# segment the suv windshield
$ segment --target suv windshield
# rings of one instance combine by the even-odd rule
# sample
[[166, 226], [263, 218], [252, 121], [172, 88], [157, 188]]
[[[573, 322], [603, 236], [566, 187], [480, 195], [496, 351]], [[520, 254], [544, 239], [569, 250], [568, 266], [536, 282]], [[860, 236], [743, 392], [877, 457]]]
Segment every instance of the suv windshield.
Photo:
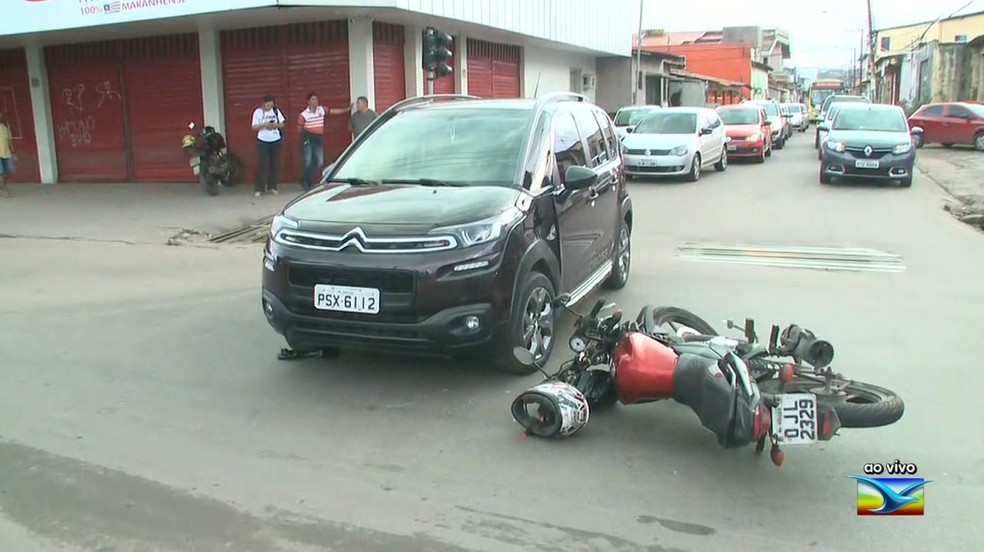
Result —
[[622, 110], [617, 113], [614, 122], [615, 125], [620, 127], [636, 125], [646, 117], [656, 111], [655, 109], [632, 109], [628, 110]]
[[856, 109], [839, 109], [832, 126], [833, 130], [864, 131], [897, 132], [903, 133], [908, 132], [908, 126], [904, 115], [896, 109]]
[[643, 120], [635, 129], [634, 134], [691, 134], [696, 133], [697, 119], [697, 115], [693, 113], [655, 112]]
[[725, 125], [742, 125], [755, 124], [759, 123], [759, 112], [755, 109], [722, 109], [717, 112]]
[[417, 109], [399, 113], [371, 134], [343, 163], [333, 177], [337, 179], [362, 179], [367, 181], [432, 179], [471, 185], [512, 185], [532, 117], [529, 109], [455, 108], [448, 109]]

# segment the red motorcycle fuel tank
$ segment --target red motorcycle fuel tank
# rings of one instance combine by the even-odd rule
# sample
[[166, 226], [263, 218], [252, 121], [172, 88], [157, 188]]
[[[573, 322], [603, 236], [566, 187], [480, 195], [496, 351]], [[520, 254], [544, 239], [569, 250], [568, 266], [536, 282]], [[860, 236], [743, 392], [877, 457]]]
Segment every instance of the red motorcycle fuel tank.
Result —
[[642, 401], [673, 398], [673, 380], [679, 358], [674, 350], [642, 333], [633, 332], [628, 334], [614, 350], [615, 377], [614, 386], [620, 402], [626, 405]]

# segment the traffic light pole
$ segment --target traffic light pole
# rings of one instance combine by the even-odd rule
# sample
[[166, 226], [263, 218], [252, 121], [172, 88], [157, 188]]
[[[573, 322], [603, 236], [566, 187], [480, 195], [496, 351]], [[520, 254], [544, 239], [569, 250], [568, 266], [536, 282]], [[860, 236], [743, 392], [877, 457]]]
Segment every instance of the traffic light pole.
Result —
[[434, 95], [435, 82], [436, 78], [435, 72], [429, 70], [427, 80], [427, 95]]

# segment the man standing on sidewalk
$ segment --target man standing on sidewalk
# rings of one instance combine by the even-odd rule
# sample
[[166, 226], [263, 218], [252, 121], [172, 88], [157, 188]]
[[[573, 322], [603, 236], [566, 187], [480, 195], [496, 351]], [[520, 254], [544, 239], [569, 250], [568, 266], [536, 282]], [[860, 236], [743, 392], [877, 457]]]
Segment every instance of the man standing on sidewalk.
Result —
[[14, 163], [17, 157], [14, 149], [12, 133], [4, 112], [0, 110], [0, 189], [6, 197], [13, 197], [8, 187], [8, 177], [14, 173]]
[[356, 101], [357, 108], [356, 112], [351, 115], [351, 121], [350, 125], [353, 135], [353, 139], [357, 139], [360, 134], [377, 118], [377, 114], [368, 107], [368, 99], [364, 96], [360, 96]]
[[277, 180], [278, 164], [282, 143], [282, 130], [286, 119], [274, 103], [275, 98], [271, 95], [266, 95], [263, 100], [263, 105], [255, 110], [252, 117], [252, 129], [257, 132], [258, 165], [255, 192], [255, 197], [259, 197], [266, 191], [277, 196]]
[[333, 115], [351, 112], [352, 104], [345, 108], [337, 108], [326, 111], [319, 103], [317, 95], [312, 92], [307, 95], [307, 108], [299, 115], [297, 123], [301, 136], [302, 158], [303, 167], [302, 186], [305, 192], [310, 190], [314, 182], [316, 171], [324, 165], [324, 130], [326, 113]]

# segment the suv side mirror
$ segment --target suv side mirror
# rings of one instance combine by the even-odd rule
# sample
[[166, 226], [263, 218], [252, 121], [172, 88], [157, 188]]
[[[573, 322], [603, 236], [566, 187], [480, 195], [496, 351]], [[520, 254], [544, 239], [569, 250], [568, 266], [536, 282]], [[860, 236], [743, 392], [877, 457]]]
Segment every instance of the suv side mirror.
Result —
[[925, 130], [921, 127], [915, 126], [910, 129], [911, 134], [916, 135], [923, 135]]
[[632, 133], [634, 131], [634, 127], [629, 126], [631, 127], [625, 127], [625, 131], [628, 135], [628, 133]]
[[565, 186], [570, 189], [574, 190], [587, 188], [595, 184], [599, 177], [595, 171], [586, 167], [575, 165], [571, 165], [566, 171], [564, 176]]

